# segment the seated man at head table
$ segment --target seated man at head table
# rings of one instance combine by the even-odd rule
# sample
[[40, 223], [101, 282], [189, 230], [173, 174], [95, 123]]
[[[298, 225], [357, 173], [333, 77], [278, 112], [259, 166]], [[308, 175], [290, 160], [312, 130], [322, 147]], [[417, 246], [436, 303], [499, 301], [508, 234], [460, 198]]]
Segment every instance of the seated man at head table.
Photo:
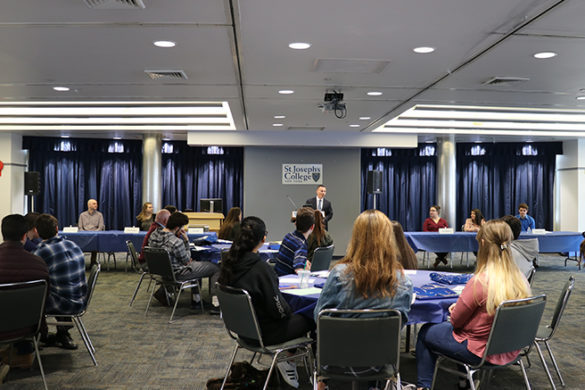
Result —
[[[150, 247], [166, 249], [170, 257], [173, 271], [177, 280], [201, 279], [200, 278], [210, 277], [209, 285], [214, 287], [219, 275], [219, 267], [215, 264], [205, 261], [192, 261], [188, 238], [183, 226], [188, 225], [189, 221], [188, 217], [184, 214], [179, 212], [174, 212], [168, 219], [166, 227], [154, 230], [149, 239], [148, 244]], [[170, 304], [169, 298], [170, 294], [161, 287], [154, 296], [161, 304], [166, 305]], [[200, 293], [196, 288], [191, 288], [192, 308], [197, 309], [202, 305]], [[219, 309], [215, 301], [218, 299], [212, 295], [212, 305], [211, 314], [219, 314]], [[216, 289], [213, 287], [212, 292]]]
[[[49, 271], [46, 263], [41, 258], [30, 253], [24, 249], [23, 244], [27, 238], [27, 233], [28, 225], [23, 216], [18, 214], [14, 214], [6, 216], [2, 220], [1, 229], [4, 242], [0, 246], [0, 283], [11, 283], [24, 282], [36, 280], [45, 280], [49, 283]], [[14, 348], [10, 347], [0, 353], [0, 384], [4, 379], [2, 373], [8, 370], [7, 362], [13, 368], [24, 368], [28, 369], [32, 367], [34, 359], [34, 347], [31, 341], [22, 341], [13, 344]], [[13, 337], [17, 336], [15, 333], [1, 335], [7, 337]], [[10, 316], [10, 313], [2, 313], [2, 315]]]
[[303, 207], [298, 210], [295, 223], [296, 227], [295, 231], [286, 234], [282, 241], [278, 254], [276, 256], [276, 262], [275, 271], [279, 276], [296, 273], [300, 270], [306, 269], [310, 269], [310, 265], [307, 261], [307, 256], [308, 252], [307, 241], [308, 236], [312, 233], [315, 221], [314, 216], [314, 212], [312, 208]]
[[520, 220], [521, 224], [521, 230], [522, 232], [526, 232], [529, 230], [534, 230], [535, 228], [535, 222], [534, 218], [527, 214], [527, 213], [529, 209], [527, 204], [525, 203], [521, 203], [518, 207], [518, 215], [515, 216]]
[[[103, 216], [101, 212], [97, 211], [98, 206], [98, 202], [94, 199], [89, 199], [87, 203], [87, 210], [81, 213], [79, 217], [78, 223], [78, 227], [80, 231], [105, 231], [105, 226]], [[91, 251], [91, 259], [90, 261], [92, 265], [97, 263], [97, 251]]]
[[[85, 272], [85, 261], [83, 253], [78, 245], [58, 235], [58, 220], [50, 214], [41, 214], [36, 221], [36, 228], [42, 240], [34, 254], [42, 258], [48, 266], [50, 279], [49, 290], [44, 311], [48, 314], [74, 314], [79, 312], [85, 307], [87, 288]], [[49, 335], [47, 328], [41, 329], [41, 341], [45, 340], [50, 345], [55, 343], [59, 346], [66, 349], [77, 349], [77, 345], [73, 343], [69, 332], [70, 326], [57, 326], [57, 335]]]

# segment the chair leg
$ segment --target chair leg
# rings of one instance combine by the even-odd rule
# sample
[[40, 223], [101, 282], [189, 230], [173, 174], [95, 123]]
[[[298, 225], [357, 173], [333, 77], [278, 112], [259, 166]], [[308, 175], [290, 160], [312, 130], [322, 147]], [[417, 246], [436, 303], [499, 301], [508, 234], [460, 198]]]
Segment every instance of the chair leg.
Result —
[[142, 274], [137, 285], [135, 289], [129, 305], [131, 307], [137, 295], [138, 291], [140, 287], [144, 277], [146, 274], [147, 273], [142, 273]]
[[38, 343], [36, 337], [33, 337], [33, 342], [35, 350], [36, 357], [38, 362], [45, 390], [49, 390], [47, 385], [43, 367], [38, 347]]
[[151, 302], [155, 291], [158, 284], [159, 283], [155, 283], [155, 285], [152, 291], [151, 292], [146, 308], [145, 313], [145, 317], [147, 313]]
[[560, 370], [557, 364], [556, 360], [548, 342], [549, 341], [544, 341], [545, 345], [553, 363], [554, 367], [556, 371], [562, 386], [564, 387], [565, 385], [564, 381], [561, 375]]
[[273, 357], [268, 373], [266, 379], [263, 389], [264, 390], [266, 390], [267, 389], [270, 378], [271, 375], [274, 369], [274, 367], [276, 363], [277, 358], [279, 354], [280, 353], [276, 353]]
[[466, 370], [466, 376], [469, 383], [470, 387], [471, 390], [476, 390], [475, 384], [473, 378], [473, 373], [466, 364], [464, 366]]
[[80, 319], [80, 318], [73, 317], [73, 321], [82, 339], [91, 358], [94, 364], [94, 366], [98, 366], [98, 364], [94, 354], [95, 350], [92, 344]]
[[544, 358], [544, 356], [540, 347], [539, 343], [536, 340], [534, 343], [540, 359], [549, 381], [553, 390], [556, 390], [556, 385], [555, 385], [551, 374], [548, 366]]
[[230, 372], [231, 366], [233, 363], [235, 359], [239, 346], [236, 344], [230, 360], [228, 364], [224, 378], [224, 379], [220, 388], [220, 390], [223, 390], [228, 376]]
[[315, 369], [313, 373], [313, 390], [318, 390], [318, 385], [317, 370]]
[[523, 363], [521, 359], [520, 358], [519, 362], [522, 372], [523, 376], [526, 386], [527, 390], [531, 390], [531, 388], [529, 380]]
[[[183, 290], [182, 285], [179, 289], [178, 293], [176, 294], [175, 301], [171, 315], [170, 319], [168, 322], [169, 324], [173, 322], [173, 318], [181, 293]], [[201, 301], [201, 305], [203, 308], [203, 301]]]
[[431, 386], [431, 390], [433, 390], [435, 387], [436, 380], [438, 372], [439, 366], [443, 359], [440, 357], [438, 357], [435, 364], [435, 368], [434, 370], [432, 382]]

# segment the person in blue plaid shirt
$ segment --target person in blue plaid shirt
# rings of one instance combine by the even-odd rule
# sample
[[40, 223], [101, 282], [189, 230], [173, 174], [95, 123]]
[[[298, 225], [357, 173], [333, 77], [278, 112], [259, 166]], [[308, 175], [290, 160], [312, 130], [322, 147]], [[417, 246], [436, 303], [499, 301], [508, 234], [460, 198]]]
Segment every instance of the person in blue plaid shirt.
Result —
[[[77, 244], [58, 235], [58, 220], [50, 214], [41, 214], [38, 218], [35, 225], [39, 235], [43, 240], [33, 254], [42, 258], [48, 265], [50, 278], [48, 295], [46, 300], [45, 309], [46, 314], [72, 314], [80, 312], [85, 307], [87, 287], [85, 272], [85, 261], [83, 253]], [[66, 349], [77, 349], [77, 345], [72, 342], [68, 326], [57, 326], [57, 335], [48, 335], [46, 328], [42, 333], [42, 340], [46, 340], [47, 344], [54, 344]]]

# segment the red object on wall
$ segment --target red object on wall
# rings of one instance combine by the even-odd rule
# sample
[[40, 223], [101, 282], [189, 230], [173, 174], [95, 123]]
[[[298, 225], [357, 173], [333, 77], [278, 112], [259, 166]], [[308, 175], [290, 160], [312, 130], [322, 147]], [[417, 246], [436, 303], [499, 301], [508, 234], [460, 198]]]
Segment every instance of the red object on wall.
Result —
[[0, 163], [0, 175], [1, 177], [2, 170], [4, 166], [3, 162], [1, 160]]

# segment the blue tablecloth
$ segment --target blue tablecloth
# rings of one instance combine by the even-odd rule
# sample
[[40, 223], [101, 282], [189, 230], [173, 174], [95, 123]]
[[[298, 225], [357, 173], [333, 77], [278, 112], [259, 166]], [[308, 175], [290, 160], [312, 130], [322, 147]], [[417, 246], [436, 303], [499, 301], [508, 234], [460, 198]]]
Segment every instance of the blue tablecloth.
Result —
[[[456, 232], [452, 234], [442, 234], [435, 232], [404, 232], [407, 240], [415, 252], [418, 251], [441, 252], [476, 252], [478, 249], [478, 245], [475, 232]], [[578, 232], [550, 232], [545, 234], [532, 234], [522, 233], [518, 239], [525, 239], [536, 238], [539, 242], [539, 252], [544, 253], [567, 252], [578, 252], [580, 244], [583, 240], [582, 234]]]
[[[108, 231], [81, 231], [74, 233], [67, 233], [59, 232], [59, 234], [65, 238], [74, 242], [85, 252], [97, 251], [98, 252], [127, 252], [126, 240], [130, 240], [139, 251], [142, 246], [142, 243], [147, 232], [142, 230], [138, 233], [124, 233], [124, 231], [110, 230]], [[217, 240], [217, 234], [214, 232], [206, 232], [208, 233], [188, 234], [190, 241], [207, 236], [209, 240], [213, 242]]]
[[[446, 298], [426, 299], [416, 299], [410, 308], [408, 324], [423, 323], [440, 323], [447, 319], [449, 306], [457, 301], [457, 297], [444, 297]], [[287, 276], [279, 278], [281, 287], [281, 291], [284, 297], [295, 313], [299, 313], [307, 316], [313, 319], [313, 312], [320, 293], [301, 296], [292, 294], [290, 289], [291, 281], [295, 277]], [[432, 282], [430, 274], [435, 271], [418, 270], [416, 271], [406, 271], [408, 277], [412, 282], [414, 287], [419, 287]], [[320, 284], [318, 279], [312, 279], [311, 284]], [[454, 286], [446, 286], [451, 288]], [[445, 272], [444, 274], [450, 274]]]

